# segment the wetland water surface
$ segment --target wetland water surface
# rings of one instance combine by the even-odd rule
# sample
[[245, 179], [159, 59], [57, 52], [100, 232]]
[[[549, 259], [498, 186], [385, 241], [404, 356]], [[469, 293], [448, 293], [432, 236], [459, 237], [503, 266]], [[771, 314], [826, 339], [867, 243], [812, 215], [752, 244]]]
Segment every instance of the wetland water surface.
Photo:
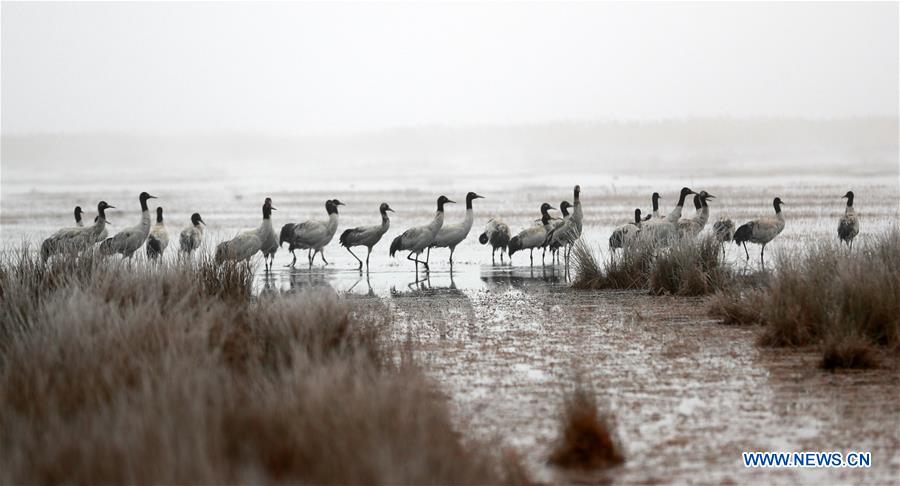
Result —
[[[199, 211], [209, 225], [207, 250], [239, 229], [258, 226], [262, 197], [274, 197], [276, 232], [283, 223], [324, 218], [324, 200], [335, 196], [344, 202], [339, 229], [378, 222], [377, 203], [388, 201], [395, 210], [391, 229], [373, 253], [370, 272], [360, 274], [352, 257], [334, 241], [325, 251], [331, 265], [308, 268], [301, 253], [297, 268], [286, 268], [291, 254], [280, 250], [271, 274], [258, 267], [257, 291], [299, 291], [313, 287], [329, 287], [359, 301], [361, 312], [388, 310], [395, 340], [412, 340], [417, 358], [446, 393], [463, 431], [499, 441], [520, 453], [538, 480], [585, 481], [662, 482], [677, 481], [892, 482], [900, 475], [900, 387], [896, 367], [874, 371], [829, 373], [817, 370], [815, 352], [765, 349], [755, 346], [756, 329], [723, 326], [708, 318], [705, 299], [649, 296], [639, 292], [577, 292], [569, 289], [567, 272], [558, 266], [528, 266], [527, 254], [515, 254], [514, 265], [491, 265], [490, 251], [476, 240], [488, 217], [501, 216], [516, 232], [535, 220], [539, 203], [571, 200], [571, 186], [523, 186], [491, 191], [483, 187], [455, 184], [441, 191], [461, 203], [447, 210], [448, 223], [463, 218], [463, 194], [472, 189], [488, 197], [475, 203], [476, 221], [468, 240], [457, 248], [452, 271], [444, 248], [431, 253], [432, 271], [415, 273], [409, 260], [387, 256], [390, 239], [412, 225], [424, 224], [431, 217], [438, 192], [341, 189], [296, 192], [284, 189], [270, 192], [161, 183], [148, 187], [122, 183], [112, 192], [53, 185], [34, 188], [29, 182], [3, 179], [2, 242], [6, 251], [28, 242], [33, 246], [57, 228], [69, 225], [73, 205], [91, 207], [102, 197], [118, 207], [110, 215], [112, 232], [138, 221], [137, 192], [148, 189], [167, 210], [167, 222], [171, 235], [183, 228], [192, 212]], [[841, 196], [849, 187], [856, 191], [863, 238], [888, 227], [898, 216], [897, 179], [883, 183], [871, 177], [850, 180], [811, 179], [802, 184], [754, 180], [690, 181], [689, 186], [718, 195], [711, 206], [711, 222], [723, 214], [738, 222], [772, 212], [771, 201], [776, 194], [786, 202], [787, 229], [769, 247], [769, 256], [835, 237], [837, 217], [843, 210]], [[545, 465], [557, 429], [557, 415], [562, 398], [578, 374], [593, 387], [615, 422], [627, 459], [625, 465], [603, 473], [573, 476]], [[613, 227], [628, 221], [634, 206], [648, 211], [651, 191], [663, 192], [662, 211], [669, 211], [681, 182], [582, 181], [587, 242], [600, 251]], [[743, 469], [741, 451], [821, 451], [872, 451], [872, 469]], [[743, 251], [729, 244], [728, 259], [733, 265], [744, 266]], [[759, 253], [751, 253], [753, 266]]]

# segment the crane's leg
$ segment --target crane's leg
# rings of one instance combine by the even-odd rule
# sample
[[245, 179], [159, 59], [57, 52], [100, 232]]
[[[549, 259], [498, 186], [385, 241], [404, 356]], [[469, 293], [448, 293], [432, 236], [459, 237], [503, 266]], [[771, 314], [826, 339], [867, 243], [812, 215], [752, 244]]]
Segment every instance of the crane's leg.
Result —
[[501, 248], [500, 259], [501, 257], [501, 265], [505, 264], [504, 263], [504, 250], [505, 249]]
[[764, 269], [765, 266], [764, 257], [764, 253], [765, 245], [764, 243], [761, 248], [761, 264]]
[[296, 255], [295, 250], [291, 250], [291, 251], [293, 258], [292, 262], [289, 264], [284, 266], [287, 267], [293, 267], [295, 264], [297, 259]]
[[849, 248], [850, 252], [852, 252], [852, 248], [853, 240], [852, 237], [849, 241]]
[[321, 255], [321, 259], [322, 259], [325, 265], [327, 265], [329, 264], [325, 258], [324, 255], [324, 248], [323, 250], [319, 250], [319, 254]]
[[452, 267], [453, 261], [453, 255], [455, 248], [455, 246], [451, 247], [450, 248], [450, 253], [449, 262]]
[[426, 251], [426, 259], [425, 261], [426, 263], [430, 261], [430, 248], [432, 247], [428, 247]]
[[[367, 247], [368, 249], [367, 257], [366, 262], [366, 268], [368, 272], [369, 264], [369, 259], [372, 251], [372, 247]], [[360, 268], [362, 268], [362, 265], [360, 265]]]
[[749, 253], [746, 246], [746, 242], [743, 242], [742, 244], [745, 251], [747, 261], [749, 261]]
[[[492, 253], [492, 265], [496, 265], [495, 260], [496, 248], [493, 248]], [[502, 254], [501, 252], [501, 256], [502, 258]]]
[[354, 252], [353, 253], [350, 247], [346, 247], [347, 251], [359, 262], [359, 269], [362, 269], [363, 265], [362, 261], [356, 256]]
[[533, 266], [533, 249], [534, 248], [530, 249], [530, 258], [531, 266]]

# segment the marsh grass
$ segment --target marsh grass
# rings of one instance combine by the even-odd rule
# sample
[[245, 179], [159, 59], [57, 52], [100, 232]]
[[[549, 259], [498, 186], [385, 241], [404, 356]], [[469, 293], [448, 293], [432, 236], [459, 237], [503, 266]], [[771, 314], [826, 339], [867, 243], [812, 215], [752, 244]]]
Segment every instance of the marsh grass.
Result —
[[245, 265], [215, 266], [208, 257], [158, 265], [86, 258], [43, 263], [37, 256], [25, 251], [6, 255], [0, 267], [0, 484], [60, 483], [262, 483], [285, 482], [363, 484], [458, 484], [523, 482], [527, 479], [517, 459], [486, 445], [466, 441], [452, 425], [447, 407], [437, 390], [407, 358], [398, 363], [392, 346], [384, 340], [383, 317], [371, 312], [361, 316], [333, 292], [320, 291], [294, 295], [256, 297], [249, 291], [253, 272]]
[[549, 462], [560, 467], [584, 469], [594, 469], [612, 467], [623, 463], [625, 459], [618, 440], [615, 435], [610, 417], [601, 414], [594, 394], [580, 384], [566, 396], [560, 413], [559, 436], [549, 458]]
[[768, 283], [753, 291], [728, 293], [717, 296], [713, 304], [713, 311], [733, 323], [758, 323], [765, 324], [758, 342], [764, 346], [819, 346], [823, 354], [822, 367], [829, 369], [840, 368], [866, 368], [878, 366], [882, 354], [900, 351], [900, 230], [894, 229], [857, 243], [852, 253], [837, 243], [820, 243], [802, 252], [777, 256], [777, 269], [771, 276]]
[[573, 254], [575, 276], [573, 287], [577, 289], [645, 289], [655, 294], [669, 294], [687, 296], [706, 295], [729, 287], [736, 277], [735, 273], [718, 258], [719, 244], [710, 238], [683, 238], [664, 249], [655, 248], [651, 242], [637, 239], [618, 252], [610, 254], [606, 260], [600, 260], [584, 242], [577, 242]]

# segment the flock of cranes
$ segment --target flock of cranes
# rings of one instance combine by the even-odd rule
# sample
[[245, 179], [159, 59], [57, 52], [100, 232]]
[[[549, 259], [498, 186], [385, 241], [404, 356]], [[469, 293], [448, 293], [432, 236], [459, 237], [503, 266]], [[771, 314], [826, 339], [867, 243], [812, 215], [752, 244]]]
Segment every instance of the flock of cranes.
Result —
[[[93, 226], [84, 226], [82, 207], [76, 206], [74, 213], [76, 226], [59, 230], [43, 241], [40, 252], [45, 261], [55, 255], [76, 255], [97, 247], [98, 254], [105, 256], [119, 254], [130, 259], [143, 245], [148, 259], [155, 260], [162, 256], [170, 242], [161, 207], [156, 208], [156, 223], [152, 224], [147, 200], [156, 198], [145, 191], [139, 195], [141, 218], [139, 223], [108, 236], [106, 211], [115, 208], [104, 201], [99, 201]], [[338, 229], [340, 200], [332, 199], [325, 202], [327, 219], [284, 224], [277, 236], [271, 218], [274, 208], [271, 198], [266, 198], [262, 207], [262, 222], [258, 227], [241, 231], [232, 238], [216, 245], [215, 261], [248, 261], [257, 254], [262, 254], [267, 272], [272, 268], [275, 253], [286, 243], [293, 256], [292, 267], [297, 263], [296, 250], [307, 250], [308, 265], [312, 266], [318, 254], [327, 266], [324, 249], [333, 239]], [[580, 197], [581, 186], [575, 185], [573, 192], [573, 204], [563, 200], [559, 206], [562, 217], [554, 217], [549, 212], [557, 210], [547, 202], [540, 206], [540, 220], [513, 236], [508, 225], [498, 218], [490, 218], [478, 238], [481, 244], [491, 246], [493, 263], [499, 249], [501, 265], [506, 252], [511, 263], [513, 253], [528, 250], [530, 263], [534, 264], [534, 250], [540, 249], [543, 265], [549, 250], [552, 262], [558, 262], [561, 250], [563, 261], [568, 265], [572, 248], [581, 235], [583, 227], [583, 210]], [[640, 208], [634, 210], [634, 221], [616, 228], [608, 239], [612, 251], [640, 242], [664, 248], [679, 238], [697, 237], [709, 222], [709, 201], [716, 197], [704, 191], [698, 193], [684, 186], [674, 208], [665, 216], [659, 214], [660, 195], [655, 192], [651, 195], [652, 213], [643, 217]], [[433, 219], [426, 224], [409, 228], [391, 242], [389, 252], [392, 257], [398, 252], [407, 252], [407, 259], [428, 270], [431, 248], [449, 248], [452, 266], [454, 251], [468, 236], [474, 223], [473, 201], [484, 197], [470, 191], [466, 196], [466, 214], [460, 223], [444, 224], [444, 205], [456, 203], [443, 195], [437, 198], [437, 210]], [[751, 220], [736, 228], [732, 220], [722, 217], [712, 225], [712, 235], [721, 243], [724, 256], [726, 242], [742, 245], [749, 262], [748, 242], [760, 245], [760, 262], [763, 266], [765, 246], [781, 233], [785, 226], [781, 198], [773, 199], [774, 215]], [[379, 206], [381, 224], [347, 229], [339, 236], [339, 243], [359, 262], [359, 268], [368, 267], [372, 251], [389, 229], [391, 208], [386, 202]], [[199, 213], [192, 213], [189, 226], [180, 231], [179, 252], [188, 255], [201, 246], [205, 224]], [[838, 238], [850, 247], [859, 230], [859, 222], [853, 207], [854, 193], [850, 190], [842, 197], [847, 199], [845, 212], [838, 224]], [[683, 205], [692, 194], [695, 213], [683, 218]], [[367, 247], [365, 262], [352, 251], [353, 247]]]

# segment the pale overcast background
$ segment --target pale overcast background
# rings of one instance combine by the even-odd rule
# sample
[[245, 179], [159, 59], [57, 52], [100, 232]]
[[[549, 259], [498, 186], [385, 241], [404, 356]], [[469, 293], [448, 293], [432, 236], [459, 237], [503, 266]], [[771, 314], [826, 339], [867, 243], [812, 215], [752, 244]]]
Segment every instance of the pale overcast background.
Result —
[[71, 132], [254, 132], [288, 134], [328, 133], [426, 125], [513, 124], [553, 121], [709, 117], [797, 116], [819, 118], [898, 115], [898, 3], [685, 4], [551, 3], [382, 4], [100, 3], [2, 3], [2, 133]]

